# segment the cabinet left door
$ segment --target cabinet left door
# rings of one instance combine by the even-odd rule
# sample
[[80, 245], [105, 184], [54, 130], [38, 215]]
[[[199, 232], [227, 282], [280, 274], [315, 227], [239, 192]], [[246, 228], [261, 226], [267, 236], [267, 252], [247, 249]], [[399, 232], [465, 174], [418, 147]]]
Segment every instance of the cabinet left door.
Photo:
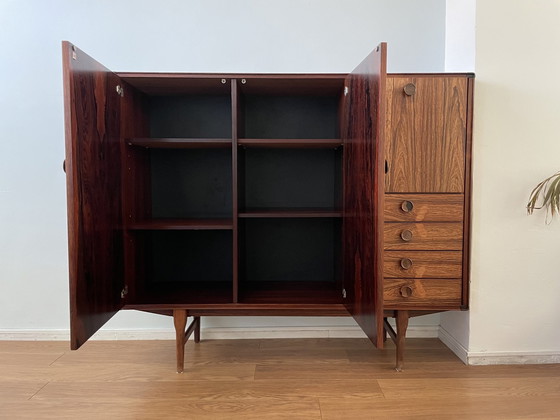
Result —
[[68, 216], [71, 348], [77, 349], [112, 317], [124, 305], [121, 296], [124, 284], [121, 182], [121, 149], [120, 128], [122, 83], [115, 74], [71, 44], [66, 41], [62, 43], [64, 95], [67, 197]]

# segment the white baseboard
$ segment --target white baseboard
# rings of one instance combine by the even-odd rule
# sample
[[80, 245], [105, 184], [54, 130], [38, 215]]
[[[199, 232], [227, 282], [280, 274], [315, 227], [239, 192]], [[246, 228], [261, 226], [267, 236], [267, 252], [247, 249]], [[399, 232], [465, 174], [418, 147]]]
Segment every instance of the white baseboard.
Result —
[[442, 327], [440, 325], [439, 330], [438, 337], [452, 352], [456, 354], [463, 363], [468, 364], [468, 351], [455, 337]]
[[[201, 335], [203, 339], [256, 339], [279, 338], [366, 338], [365, 334], [358, 326], [338, 327], [280, 327], [276, 326], [253, 328], [249, 327], [225, 328], [201, 328]], [[93, 336], [91, 340], [175, 340], [175, 329], [163, 329], [112, 330], [102, 329]], [[69, 331], [61, 329], [57, 330], [17, 330], [0, 330], [0, 340], [23, 341], [68, 341], [70, 336]], [[409, 326], [406, 337], [413, 338], [437, 338], [439, 327], [435, 326]]]
[[505, 365], [528, 364], [551, 364], [560, 363], [560, 351], [525, 352], [516, 351], [500, 352], [493, 351], [485, 352], [480, 352], [468, 351], [456, 338], [440, 326], [439, 335], [439, 339], [448, 347], [467, 365]]
[[468, 365], [503, 365], [532, 364], [555, 364], [560, 363], [560, 352], [556, 351], [556, 352], [545, 351], [541, 352], [519, 352], [514, 351], [510, 352], [468, 352]]

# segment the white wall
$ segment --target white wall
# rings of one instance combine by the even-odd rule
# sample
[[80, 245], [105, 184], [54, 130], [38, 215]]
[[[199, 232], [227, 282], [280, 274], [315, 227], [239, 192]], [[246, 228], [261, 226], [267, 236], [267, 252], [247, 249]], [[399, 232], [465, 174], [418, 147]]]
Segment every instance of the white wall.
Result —
[[476, 75], [474, 127], [474, 200], [471, 301], [469, 354], [473, 361], [499, 361], [486, 356], [517, 353], [556, 354], [560, 361], [560, 304], [560, 277], [557, 265], [560, 253], [560, 220], [545, 226], [543, 213], [527, 217], [525, 207], [530, 191], [537, 182], [560, 169], [560, 138], [559, 131], [560, 111], [560, 48], [560, 1], [538, 1], [478, 0], [476, 8]]
[[[118, 71], [239, 72], [350, 72], [379, 41], [389, 42], [389, 71], [442, 71], [444, 62], [445, 0], [406, 1], [330, 0], [237, 1], [73, 0], [0, 0], [0, 78], [2, 85], [0, 96], [0, 255], [0, 330], [67, 330], [69, 323], [68, 307], [65, 182], [61, 166], [64, 154], [61, 52], [60, 40], [69, 40], [111, 69]], [[271, 325], [354, 325], [350, 319], [256, 319], [220, 318], [205, 324], [214, 326]], [[154, 328], [171, 326], [167, 318], [133, 312], [117, 314], [107, 328]], [[438, 316], [418, 320], [420, 324], [437, 325]]]
[[445, 46], [445, 72], [473, 72], [475, 63], [475, 22], [476, 0], [446, 0], [446, 23]]

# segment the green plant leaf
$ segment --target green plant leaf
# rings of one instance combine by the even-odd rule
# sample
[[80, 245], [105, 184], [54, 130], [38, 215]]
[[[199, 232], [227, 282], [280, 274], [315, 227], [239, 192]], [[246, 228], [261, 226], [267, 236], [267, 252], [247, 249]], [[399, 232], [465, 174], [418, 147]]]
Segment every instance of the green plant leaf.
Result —
[[532, 214], [534, 210], [542, 209], [546, 209], [547, 218], [546, 222], [549, 223], [549, 213], [552, 219], [556, 215], [560, 214], [560, 172], [557, 173], [540, 182], [531, 192], [527, 206], [527, 210], [528, 214]]

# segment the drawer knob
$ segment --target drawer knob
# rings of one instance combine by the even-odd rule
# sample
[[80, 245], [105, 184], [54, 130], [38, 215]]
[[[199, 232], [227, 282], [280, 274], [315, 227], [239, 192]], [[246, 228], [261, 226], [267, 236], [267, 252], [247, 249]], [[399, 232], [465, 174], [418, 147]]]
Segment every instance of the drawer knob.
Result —
[[408, 200], [404, 200], [401, 204], [401, 209], [403, 212], [408, 213], [412, 211], [414, 207], [414, 203], [413, 202]]
[[409, 83], [404, 86], [404, 92], [407, 96], [411, 96], [415, 94], [416, 92], [416, 88], [415, 84], [411, 83]]
[[413, 235], [413, 233], [409, 230], [403, 230], [400, 235], [401, 239], [406, 242], [408, 242], [412, 239]]
[[402, 286], [400, 290], [400, 295], [405, 298], [411, 297], [413, 293], [413, 289], [409, 286]]
[[400, 265], [403, 269], [407, 270], [411, 268], [413, 264], [413, 261], [409, 258], [402, 258], [400, 261]]

